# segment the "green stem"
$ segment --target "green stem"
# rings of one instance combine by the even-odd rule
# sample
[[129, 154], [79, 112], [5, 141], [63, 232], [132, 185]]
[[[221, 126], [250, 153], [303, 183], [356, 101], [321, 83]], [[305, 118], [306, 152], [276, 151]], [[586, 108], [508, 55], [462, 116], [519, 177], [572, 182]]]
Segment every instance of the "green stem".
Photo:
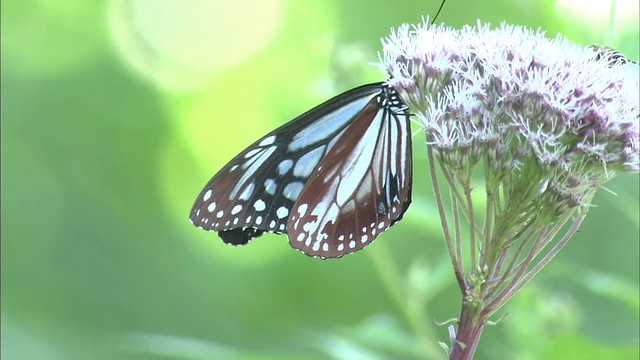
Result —
[[[575, 234], [578, 230], [586, 215], [586, 213], [582, 213], [579, 217], [575, 219], [572, 226], [549, 252], [526, 274], [518, 279], [518, 282], [511, 287], [495, 301], [500, 301], [503, 305], [512, 297], [527, 283], [548, 264]], [[499, 310], [498, 306], [495, 310]]]
[[450, 257], [454, 268], [454, 272], [460, 288], [463, 292], [467, 286], [464, 274], [464, 266], [461, 261], [457, 258], [455, 249], [449, 229], [449, 227], [446, 215], [444, 203], [442, 199], [442, 195], [437, 177], [435, 161], [432, 147], [427, 147], [427, 151], [430, 174], [434, 191], [434, 195], [438, 209], [446, 245]]

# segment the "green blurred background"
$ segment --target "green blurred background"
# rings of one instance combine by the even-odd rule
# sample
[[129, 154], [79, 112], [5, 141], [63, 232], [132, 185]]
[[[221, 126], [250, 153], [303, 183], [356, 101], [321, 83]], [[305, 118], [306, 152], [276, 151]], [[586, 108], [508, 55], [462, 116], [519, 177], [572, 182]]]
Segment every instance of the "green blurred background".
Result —
[[[364, 251], [332, 262], [309, 258], [291, 249], [284, 236], [267, 235], [243, 248], [226, 247], [214, 234], [194, 228], [188, 220], [190, 206], [203, 185], [223, 164], [258, 137], [340, 91], [385, 78], [370, 62], [377, 60], [381, 37], [403, 22], [416, 23], [437, 10], [439, 1], [326, 0], [130, 1], [5, 0], [2, 5], [2, 359], [401, 359], [444, 358], [436, 342], [448, 342], [447, 327], [435, 324], [458, 315], [460, 298], [441, 237], [426, 170], [426, 156], [420, 134], [415, 137], [414, 201], [404, 220]], [[611, 192], [600, 191], [581, 231], [560, 255], [508, 305], [506, 319], [486, 329], [476, 359], [638, 359], [638, 288], [638, 175], [621, 174], [606, 185]], [[568, 1], [448, 0], [438, 20], [455, 27], [482, 22], [517, 24], [546, 29], [551, 37], [560, 32], [579, 44], [606, 44], [638, 60], [638, 0], [618, 1], [612, 15], [609, 1]]]

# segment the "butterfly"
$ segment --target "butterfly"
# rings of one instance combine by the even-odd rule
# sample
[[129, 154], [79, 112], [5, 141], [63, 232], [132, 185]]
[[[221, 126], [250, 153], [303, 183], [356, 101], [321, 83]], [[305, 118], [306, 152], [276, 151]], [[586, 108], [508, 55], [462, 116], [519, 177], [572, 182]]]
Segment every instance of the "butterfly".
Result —
[[287, 235], [291, 246], [310, 256], [322, 258], [338, 258], [362, 249], [371, 244], [378, 235], [400, 220], [411, 203], [412, 177], [412, 152], [409, 110], [393, 88], [384, 83], [375, 83], [361, 86], [343, 93], [310, 110], [261, 138], [244, 150], [214, 175], [197, 197], [190, 214], [190, 220], [196, 227], [216, 232], [226, 244], [243, 245], [267, 232]]
[[629, 63], [638, 64], [638, 63], [625, 57], [625, 56], [614, 49], [604, 46], [596, 45], [592, 45], [588, 47], [588, 48], [596, 53], [596, 57], [595, 57], [597, 61], [605, 61], [610, 67], [615, 66], [625, 65]]

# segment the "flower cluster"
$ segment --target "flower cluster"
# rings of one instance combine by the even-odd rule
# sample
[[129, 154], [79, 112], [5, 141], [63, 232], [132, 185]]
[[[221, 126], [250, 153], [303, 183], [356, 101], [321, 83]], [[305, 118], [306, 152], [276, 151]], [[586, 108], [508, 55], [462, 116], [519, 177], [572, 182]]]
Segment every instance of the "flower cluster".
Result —
[[[388, 81], [420, 121], [425, 131], [432, 184], [447, 247], [463, 299], [456, 330], [451, 329], [450, 359], [471, 359], [483, 329], [489, 318], [540, 271], [567, 243], [578, 230], [587, 213], [595, 191], [617, 171], [638, 172], [640, 168], [639, 125], [640, 117], [638, 65], [613, 50], [602, 47], [579, 47], [560, 37], [548, 40], [543, 32], [505, 25], [495, 29], [482, 24], [457, 30], [442, 26], [433, 26], [426, 23], [413, 27], [404, 25], [383, 40], [384, 50], [379, 66], [392, 77]], [[479, 169], [484, 172], [485, 208], [484, 216], [475, 208], [473, 192], [479, 189], [472, 175]], [[445, 178], [449, 188], [438, 185]]]
[[403, 25], [383, 41], [384, 53], [379, 66], [392, 77], [389, 82], [420, 120], [427, 135], [427, 143], [433, 149], [444, 166], [458, 176], [463, 176], [482, 159], [490, 177], [507, 184], [518, 184], [518, 190], [527, 192], [529, 201], [539, 209], [544, 208], [557, 215], [575, 207], [588, 205], [596, 189], [611, 177], [615, 170], [638, 172], [639, 168], [639, 93], [637, 64], [625, 61], [612, 61], [610, 56], [596, 56], [595, 50], [572, 44], [562, 37], [548, 40], [543, 32], [505, 25], [495, 30], [481, 24], [460, 30], [425, 24], [415, 26]]

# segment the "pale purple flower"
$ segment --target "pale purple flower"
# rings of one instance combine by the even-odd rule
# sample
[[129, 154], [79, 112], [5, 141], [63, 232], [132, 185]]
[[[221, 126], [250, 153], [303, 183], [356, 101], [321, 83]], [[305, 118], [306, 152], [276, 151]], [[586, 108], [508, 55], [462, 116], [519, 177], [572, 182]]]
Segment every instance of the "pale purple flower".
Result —
[[[507, 25], [492, 30], [488, 25], [467, 26], [460, 30], [425, 24], [415, 26], [403, 25], [383, 40], [384, 52], [380, 67], [391, 75], [389, 82], [416, 115], [427, 133], [427, 143], [449, 168], [465, 168], [487, 156], [489, 165], [501, 176], [505, 175], [534, 184], [541, 203], [549, 205], [560, 199], [562, 208], [587, 205], [597, 187], [611, 178], [615, 170], [638, 172], [640, 165], [638, 140], [639, 90], [636, 64], [624, 61], [613, 55], [596, 56], [595, 49], [574, 45], [561, 36], [548, 40], [543, 32]], [[537, 168], [534, 175], [529, 170]]]
[[[457, 331], [452, 329], [450, 359], [470, 359], [475, 351], [484, 323], [552, 259], [578, 230], [588, 210], [596, 190], [618, 171], [638, 172], [640, 168], [639, 127], [640, 115], [638, 65], [613, 50], [601, 47], [580, 47], [559, 36], [548, 40], [543, 32], [507, 25], [494, 29], [482, 24], [457, 30], [443, 26], [433, 26], [426, 23], [416, 26], [403, 25], [382, 41], [385, 49], [378, 66], [392, 77], [388, 80], [419, 121], [425, 132], [431, 177], [446, 244], [463, 297]], [[485, 217], [474, 207], [475, 191], [483, 191], [471, 175], [484, 170]], [[436, 169], [440, 170], [449, 187], [442, 187]], [[468, 233], [468, 244], [463, 244], [463, 233]]]

